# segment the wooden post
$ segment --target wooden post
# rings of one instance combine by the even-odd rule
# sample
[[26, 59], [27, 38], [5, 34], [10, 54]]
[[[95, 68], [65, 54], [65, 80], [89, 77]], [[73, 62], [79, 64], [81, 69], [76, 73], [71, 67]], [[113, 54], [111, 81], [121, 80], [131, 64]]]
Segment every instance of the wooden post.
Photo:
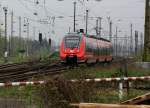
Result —
[[91, 103], [83, 103], [79, 104], [71, 104], [71, 106], [75, 106], [79, 108], [150, 108], [150, 106], [148, 105], [126, 105], [112, 104], [105, 104]]

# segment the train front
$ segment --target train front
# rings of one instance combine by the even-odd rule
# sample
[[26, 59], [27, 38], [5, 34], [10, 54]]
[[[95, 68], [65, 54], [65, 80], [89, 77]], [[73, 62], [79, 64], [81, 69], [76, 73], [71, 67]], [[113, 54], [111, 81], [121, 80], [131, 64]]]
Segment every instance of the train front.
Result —
[[83, 62], [84, 60], [84, 49], [85, 47], [84, 38], [82, 34], [68, 34], [63, 38], [60, 48], [60, 56], [61, 62], [68, 63], [76, 63]]

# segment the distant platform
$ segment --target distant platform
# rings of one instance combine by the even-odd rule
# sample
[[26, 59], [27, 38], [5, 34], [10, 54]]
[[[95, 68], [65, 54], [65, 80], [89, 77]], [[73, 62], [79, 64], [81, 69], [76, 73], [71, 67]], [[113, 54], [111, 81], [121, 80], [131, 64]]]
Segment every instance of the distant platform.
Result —
[[135, 63], [137, 67], [146, 69], [150, 69], [150, 62], [137, 62]]

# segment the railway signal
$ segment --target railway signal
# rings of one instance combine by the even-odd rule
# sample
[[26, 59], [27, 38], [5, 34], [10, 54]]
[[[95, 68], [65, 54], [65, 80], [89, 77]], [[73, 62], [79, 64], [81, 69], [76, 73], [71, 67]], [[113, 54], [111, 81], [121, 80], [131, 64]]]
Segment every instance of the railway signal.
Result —
[[40, 49], [40, 61], [42, 57], [41, 51], [42, 41], [43, 40], [42, 37], [42, 33], [39, 33], [39, 37], [40, 47], [39, 51]]
[[42, 33], [39, 33], [39, 41], [41, 45], [42, 42]]
[[49, 38], [49, 44], [51, 47], [51, 38]]

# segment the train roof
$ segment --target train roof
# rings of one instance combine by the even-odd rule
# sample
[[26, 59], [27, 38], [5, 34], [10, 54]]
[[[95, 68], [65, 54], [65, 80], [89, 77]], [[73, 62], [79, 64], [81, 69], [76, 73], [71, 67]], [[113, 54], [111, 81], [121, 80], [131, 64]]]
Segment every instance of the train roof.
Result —
[[109, 40], [99, 37], [95, 35], [89, 35], [85, 36], [88, 37], [96, 39], [105, 41], [110, 42]]
[[72, 32], [73, 33], [68, 33], [64, 36], [82, 36], [82, 34], [80, 33]]
[[[95, 39], [102, 40], [107, 42], [111, 42], [109, 40], [99, 37], [95, 35], [87, 35], [86, 37], [92, 38]], [[86, 34], [82, 33], [72, 32], [73, 33], [68, 33], [64, 36], [81, 36]]]

